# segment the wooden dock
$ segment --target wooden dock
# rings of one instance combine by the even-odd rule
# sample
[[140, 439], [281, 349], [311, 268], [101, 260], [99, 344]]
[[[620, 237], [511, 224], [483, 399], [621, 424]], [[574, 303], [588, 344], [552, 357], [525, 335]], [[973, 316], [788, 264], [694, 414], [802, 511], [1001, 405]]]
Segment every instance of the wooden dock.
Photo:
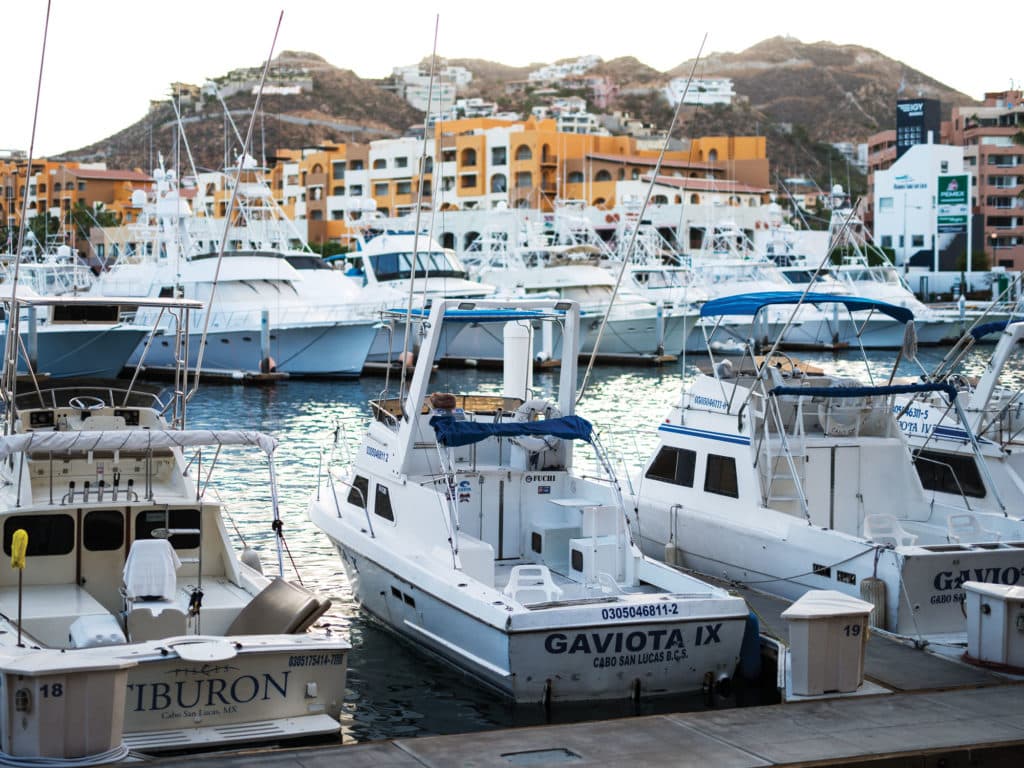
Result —
[[[519, 766], [707, 766], [735, 768], [766, 766], [1019, 766], [1024, 764], [1024, 683], [874, 633], [868, 642], [864, 666], [871, 693], [762, 706], [624, 718], [604, 721], [495, 730], [455, 735], [421, 737], [360, 744], [286, 749], [260, 749], [157, 760], [161, 768], [371, 768], [479, 768]], [[787, 602], [747, 590], [740, 590], [760, 619], [762, 632], [785, 639], [785, 624], [780, 615]]]

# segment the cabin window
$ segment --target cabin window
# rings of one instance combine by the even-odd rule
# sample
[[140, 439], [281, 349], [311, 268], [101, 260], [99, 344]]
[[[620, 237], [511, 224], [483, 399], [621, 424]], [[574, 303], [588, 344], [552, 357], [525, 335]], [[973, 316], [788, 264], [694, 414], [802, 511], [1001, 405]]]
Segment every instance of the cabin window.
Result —
[[915, 467], [925, 490], [954, 494], [977, 498], [985, 498], [986, 489], [973, 456], [962, 456], [933, 451], [917, 451], [915, 455]]
[[87, 513], [84, 518], [82, 535], [84, 548], [89, 551], [112, 551], [120, 549], [124, 546], [124, 515], [119, 510], [94, 510]]
[[704, 490], [708, 492], [731, 497], [738, 498], [738, 486], [735, 462], [733, 457], [708, 454]]
[[367, 505], [368, 487], [368, 479], [362, 476], [356, 475], [352, 483], [347, 499], [348, 503], [361, 509], [365, 509]]
[[648, 469], [645, 476], [651, 479], [688, 487], [693, 487], [696, 458], [696, 453], [690, 450], [664, 446], [658, 453]]
[[[153, 533], [159, 529], [187, 529], [198, 530], [200, 526], [200, 511], [196, 509], [172, 509], [168, 510], [146, 510], [137, 514], [135, 524], [135, 540], [158, 538]], [[200, 537], [198, 533], [178, 533], [167, 538], [174, 549], [194, 549], [199, 547]]]
[[379, 484], [376, 487], [374, 509], [375, 514], [391, 522], [395, 519], [390, 500], [389, 491], [387, 487]]
[[74, 549], [75, 539], [75, 527], [74, 520], [70, 515], [60, 514], [58, 515], [20, 515], [7, 518], [4, 522], [4, 553], [9, 556], [11, 552], [11, 544], [14, 533], [20, 529], [24, 529], [28, 535], [27, 557], [66, 555]]

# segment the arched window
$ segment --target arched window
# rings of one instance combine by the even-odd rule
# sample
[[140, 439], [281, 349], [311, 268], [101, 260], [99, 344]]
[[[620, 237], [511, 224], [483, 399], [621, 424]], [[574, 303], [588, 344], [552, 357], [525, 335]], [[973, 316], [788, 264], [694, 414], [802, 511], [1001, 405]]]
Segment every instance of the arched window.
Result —
[[311, 173], [314, 174], [323, 174], [323, 167], [318, 163], [313, 166]]
[[434, 165], [432, 157], [426, 157], [424, 164], [424, 173], [432, 173], [433, 169], [433, 165]]
[[474, 167], [477, 163], [477, 157], [475, 149], [471, 148], [464, 148], [461, 154], [461, 165], [464, 167]]
[[601, 182], [604, 181], [611, 181], [612, 179], [611, 173], [605, 169], [601, 169], [596, 173], [595, 177], [595, 181]]
[[584, 174], [580, 171], [573, 171], [568, 174], [568, 183], [584, 183]]
[[695, 205], [700, 204], [700, 195], [696, 193], [692, 193], [689, 202]]
[[638, 180], [640, 176], [640, 172], [638, 168], [633, 168], [631, 171], [631, 179], [634, 180]]
[[507, 177], [503, 174], [496, 174], [491, 177], [490, 188], [491, 193], [503, 193], [507, 191]]
[[523, 144], [517, 147], [515, 153], [515, 159], [518, 161], [532, 160], [532, 151], [528, 145]]
[[618, 171], [618, 179], [622, 181], [625, 177], [625, 169], [623, 168], [619, 168]]
[[708, 163], [717, 163], [718, 153], [716, 149], [711, 149], [708, 154]]

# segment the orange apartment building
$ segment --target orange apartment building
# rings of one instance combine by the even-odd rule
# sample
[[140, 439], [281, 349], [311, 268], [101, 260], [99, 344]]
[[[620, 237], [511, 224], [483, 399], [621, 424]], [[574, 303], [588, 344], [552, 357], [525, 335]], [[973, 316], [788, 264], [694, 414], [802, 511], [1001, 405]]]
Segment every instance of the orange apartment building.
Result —
[[[27, 159], [13, 159], [0, 164], [0, 186], [3, 196], [0, 206], [0, 219], [8, 228], [20, 226], [23, 209], [29, 219], [45, 214], [57, 219], [65, 226], [72, 209], [78, 204], [94, 210], [100, 205], [106, 210], [116, 215], [120, 221], [128, 221], [139, 212], [132, 206], [132, 193], [136, 190], [150, 190], [154, 183], [149, 175], [137, 170], [110, 170], [72, 163], [56, 162], [45, 159], [33, 160], [30, 174]], [[89, 255], [89, 244], [75, 241], [76, 233], [69, 227], [67, 243]]]
[[[350, 227], [363, 212], [354, 199], [372, 198], [378, 211], [387, 216], [410, 212], [419, 201], [438, 210], [488, 209], [498, 207], [553, 210], [556, 200], [570, 199], [609, 209], [616, 206], [616, 181], [649, 178], [656, 165], [663, 142], [626, 136], [608, 136], [559, 132], [554, 119], [511, 121], [492, 118], [472, 118], [437, 124], [430, 141], [409, 137], [373, 141], [370, 145], [340, 144], [301, 150], [279, 150], [269, 176], [274, 196], [289, 217], [305, 221], [310, 243], [343, 242]], [[765, 137], [722, 137], [693, 138], [685, 148], [665, 152], [659, 178], [675, 189], [674, 199], [660, 202], [677, 203], [709, 190], [708, 181], [721, 183], [724, 189], [765, 189], [770, 186]], [[695, 179], [691, 191], [680, 179]]]

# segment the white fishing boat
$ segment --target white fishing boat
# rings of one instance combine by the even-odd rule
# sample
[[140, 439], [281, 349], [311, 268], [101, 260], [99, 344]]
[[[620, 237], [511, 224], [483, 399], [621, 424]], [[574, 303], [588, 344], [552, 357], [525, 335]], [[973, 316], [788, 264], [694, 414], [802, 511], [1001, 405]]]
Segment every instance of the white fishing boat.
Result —
[[[658, 446], [631, 488], [638, 540], [648, 554], [793, 600], [810, 589], [830, 589], [865, 598], [874, 604], [873, 625], [917, 639], [941, 638], [962, 643], [966, 636], [963, 582], [970, 580], [1013, 584], [1020, 580], [1024, 529], [1019, 520], [999, 514], [986, 515], [984, 524], [1000, 534], [999, 541], [976, 544], [950, 537], [950, 517], [965, 512], [963, 505], [947, 503], [924, 490], [894, 416], [896, 396], [954, 389], [949, 383], [880, 385], [824, 374], [808, 374], [783, 355], [761, 360], [717, 361], [712, 355], [710, 372], [697, 375], [684, 389], [680, 400], [658, 427]], [[753, 295], [704, 304], [704, 317], [755, 314], [777, 298]], [[859, 298], [831, 296], [851, 312], [874, 308], [905, 324], [911, 317], [907, 309]]]
[[[19, 284], [16, 293], [19, 316], [18, 342], [12, 350], [11, 362], [21, 374], [33, 373], [56, 379], [75, 377], [95, 377], [112, 378], [119, 375], [150, 330], [147, 326], [126, 318], [125, 307], [116, 297], [56, 296], [42, 296], [25, 286]], [[0, 300], [10, 305], [12, 283], [0, 284]], [[4, 308], [0, 320], [0, 333], [7, 334], [10, 319], [9, 308]]]
[[[273, 456], [277, 441], [265, 434], [241, 430], [188, 430], [185, 406], [194, 389], [179, 375], [168, 399], [128, 382], [38, 384], [19, 394], [9, 369], [4, 375], [5, 430], [0, 439], [0, 507], [4, 548], [18, 567], [0, 569], [0, 762], [19, 764], [85, 765], [127, 758], [129, 750], [174, 751], [336, 734], [344, 694], [349, 642], [341, 636], [306, 632], [330, 604], [284, 577]], [[227, 532], [224, 506], [210, 480], [221, 453], [235, 445], [258, 451], [267, 468], [267, 527], [278, 532], [276, 575], [265, 575], [257, 552], [236, 548]], [[176, 326], [184, 329], [198, 302], [156, 298], [149, 302], [177, 318]]]
[[[919, 393], [898, 398], [894, 406], [899, 427], [906, 437], [924, 488], [947, 505], [960, 504], [965, 510], [950, 521], [950, 537], [958, 541], [998, 541], [1003, 535], [988, 523], [991, 514], [1020, 520], [1024, 514], [1024, 400], [1019, 380], [1021, 341], [1024, 337], [1024, 322], [1010, 323], [1000, 321], [976, 327], [949, 353], [941, 366], [926, 378], [946, 380], [954, 387], [962, 410], [943, 393]], [[998, 332], [998, 341], [981, 376], [977, 377], [954, 373], [979, 338], [991, 332]]]
[[[742, 599], [643, 556], [631, 540], [617, 481], [590, 424], [574, 414], [577, 366], [574, 357], [563, 359], [556, 399], [539, 400], [532, 377], [532, 323], [557, 322], [568, 345], [579, 334], [579, 306], [572, 301], [539, 300], [438, 300], [433, 303], [419, 357], [405, 396], [372, 402], [373, 419], [350, 466], [328, 470], [308, 506], [309, 518], [336, 544], [353, 593], [363, 608], [396, 633], [517, 701], [593, 700], [675, 693], [714, 686], [734, 674], [749, 612]], [[487, 322], [502, 329], [506, 350], [503, 396], [431, 392], [434, 356], [446, 325]], [[575, 441], [592, 444], [600, 469], [596, 477], [585, 476], [574, 467]]]

